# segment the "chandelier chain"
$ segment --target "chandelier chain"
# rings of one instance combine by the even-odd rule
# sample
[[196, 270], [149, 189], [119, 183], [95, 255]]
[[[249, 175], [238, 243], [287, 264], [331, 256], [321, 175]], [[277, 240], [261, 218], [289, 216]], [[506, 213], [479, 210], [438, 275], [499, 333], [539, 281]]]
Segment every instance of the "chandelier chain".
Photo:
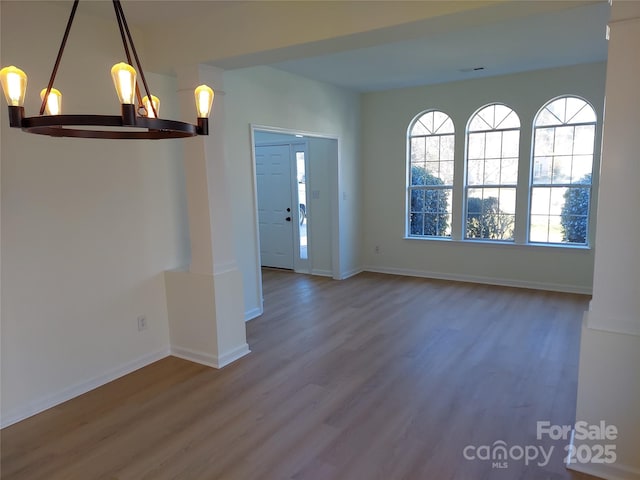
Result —
[[39, 115], [43, 115], [45, 110], [47, 101], [55, 80], [56, 75], [69, 34], [72, 25], [79, 1], [80, 0], [75, 0], [70, 15], [63, 37], [54, 65], [46, 91], [45, 95], [43, 96], [42, 103], [40, 109]]

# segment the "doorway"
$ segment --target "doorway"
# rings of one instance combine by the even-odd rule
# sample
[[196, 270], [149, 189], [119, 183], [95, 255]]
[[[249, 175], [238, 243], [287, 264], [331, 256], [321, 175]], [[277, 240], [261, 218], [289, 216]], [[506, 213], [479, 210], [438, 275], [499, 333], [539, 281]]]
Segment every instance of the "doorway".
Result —
[[302, 136], [256, 131], [254, 135], [255, 143], [255, 162], [258, 220], [261, 267], [268, 267], [286, 269], [309, 273], [309, 233], [311, 218], [311, 211], [307, 197], [307, 140]]
[[[250, 128], [253, 159], [253, 177], [255, 208], [255, 238], [256, 244], [255, 273], [257, 293], [261, 301], [259, 311], [263, 311], [262, 267], [271, 265], [301, 273], [340, 278], [340, 257], [339, 138], [333, 135], [287, 130], [281, 128], [251, 124]], [[264, 185], [270, 182], [277, 183], [271, 177], [278, 169], [282, 172], [277, 181], [282, 185], [289, 185], [290, 189]], [[275, 239], [279, 228], [283, 238], [281, 242], [268, 238], [271, 234]], [[269, 205], [279, 195], [281, 205]], [[278, 163], [282, 165], [265, 166], [265, 162]], [[279, 147], [279, 153], [274, 149], [262, 149], [262, 147]], [[280, 158], [267, 160], [267, 155]], [[274, 257], [279, 258], [281, 262], [274, 262]], [[284, 168], [288, 161], [289, 169]]]

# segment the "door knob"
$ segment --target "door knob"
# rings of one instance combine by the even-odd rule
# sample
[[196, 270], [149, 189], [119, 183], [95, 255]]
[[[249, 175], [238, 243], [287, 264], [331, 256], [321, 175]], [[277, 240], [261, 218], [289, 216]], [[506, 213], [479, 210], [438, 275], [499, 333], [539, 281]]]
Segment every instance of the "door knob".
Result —
[[286, 221], [290, 222], [291, 221], [291, 217], [286, 217]]

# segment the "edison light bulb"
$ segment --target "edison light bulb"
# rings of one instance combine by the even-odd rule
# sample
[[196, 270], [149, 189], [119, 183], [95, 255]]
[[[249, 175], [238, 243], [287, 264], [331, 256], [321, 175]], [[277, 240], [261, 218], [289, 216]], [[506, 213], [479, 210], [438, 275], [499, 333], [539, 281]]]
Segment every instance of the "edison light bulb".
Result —
[[[61, 98], [62, 96], [59, 90], [52, 88], [47, 99], [45, 110], [48, 115], [59, 115], [61, 112]], [[47, 89], [43, 89], [40, 93], [41, 99], [44, 99]]]
[[198, 114], [198, 118], [208, 118], [210, 113], [212, 104], [214, 99], [214, 92], [211, 88], [206, 85], [199, 85], [195, 90], [195, 96], [196, 106]]
[[[148, 96], [143, 97], [142, 103], [145, 108], [147, 112], [147, 118], [157, 118], [154, 112], [155, 108], [155, 113], [159, 115], [160, 102], [159, 98], [154, 95], [151, 95], [151, 100], [152, 104], [149, 101]], [[153, 109], [152, 107], [153, 103]]]
[[136, 70], [130, 65], [122, 62], [112, 66], [111, 73], [116, 90], [121, 104], [134, 104], [136, 77]]
[[0, 69], [0, 81], [7, 102], [9, 106], [23, 106], [26, 92], [27, 80], [26, 74], [18, 68], [14, 66], [11, 66]]

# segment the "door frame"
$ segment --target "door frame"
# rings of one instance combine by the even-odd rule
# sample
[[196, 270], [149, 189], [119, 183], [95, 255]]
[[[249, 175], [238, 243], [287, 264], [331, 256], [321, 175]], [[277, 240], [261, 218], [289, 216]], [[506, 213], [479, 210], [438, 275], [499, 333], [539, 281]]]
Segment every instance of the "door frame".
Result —
[[331, 261], [332, 269], [331, 276], [335, 279], [340, 279], [340, 218], [339, 214], [341, 183], [340, 169], [341, 161], [341, 139], [339, 135], [284, 128], [258, 124], [249, 123], [250, 137], [253, 202], [255, 254], [255, 263], [257, 283], [256, 287], [260, 300], [260, 311], [258, 315], [262, 314], [264, 310], [260, 250], [260, 240], [258, 216], [258, 205], [255, 148], [255, 132], [259, 131], [292, 135], [300, 135], [307, 137], [335, 140], [337, 144], [337, 152], [330, 180], [330, 192], [331, 230]]

